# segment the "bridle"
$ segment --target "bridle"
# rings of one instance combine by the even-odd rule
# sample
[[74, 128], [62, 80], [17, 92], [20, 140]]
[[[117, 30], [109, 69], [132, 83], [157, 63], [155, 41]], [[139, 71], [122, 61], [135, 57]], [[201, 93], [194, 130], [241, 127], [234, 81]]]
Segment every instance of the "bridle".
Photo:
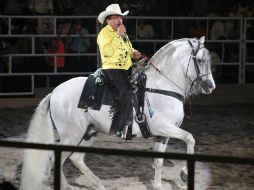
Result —
[[[188, 40], [188, 42], [190, 45], [192, 49], [192, 51], [189, 59], [188, 64], [185, 75], [185, 78], [188, 78], [190, 78], [189, 79], [191, 83], [188, 93], [184, 92], [186, 91], [176, 83], [173, 81], [162, 72], [157, 66], [153, 64], [152, 60], [146, 56], [145, 56], [148, 61], [148, 68], [150, 64], [156, 71], [170, 82], [176, 86], [179, 90], [185, 94], [185, 97], [183, 96], [179, 93], [173, 91], [163, 90], [151, 88], [146, 88], [146, 91], [149, 92], [161, 94], [171, 96], [176, 98], [184, 103], [186, 99], [187, 99], [193, 95], [194, 93], [195, 95], [195, 91], [194, 87], [198, 89], [200, 89], [201, 86], [202, 88], [202, 77], [209, 75], [209, 73], [202, 75], [201, 74], [200, 70], [196, 56], [199, 50], [205, 47], [203, 46], [202, 48], [200, 42], [198, 39], [198, 43], [197, 48], [194, 48], [194, 47], [190, 40]], [[190, 77], [188, 77], [188, 73], [189, 68], [191, 59], [193, 60], [194, 66], [197, 76], [194, 80], [191, 80]]]
[[[192, 49], [192, 52], [189, 60], [187, 69], [185, 74], [185, 78], [188, 78], [190, 80], [191, 86], [187, 94], [188, 96], [192, 96], [194, 93], [194, 95], [202, 91], [203, 81], [203, 77], [208, 75], [211, 73], [209, 72], [205, 74], [201, 75], [200, 69], [198, 65], [198, 62], [196, 56], [199, 51], [199, 50], [204, 48], [204, 46], [201, 47], [200, 41], [198, 41], [198, 44], [196, 50], [190, 40], [188, 40], [188, 42], [190, 45]], [[197, 77], [193, 80], [189, 77], [188, 76], [188, 72], [190, 64], [190, 61], [192, 57], [192, 59], [194, 64], [195, 72], [196, 70]], [[196, 90], [197, 92], [194, 91]]]

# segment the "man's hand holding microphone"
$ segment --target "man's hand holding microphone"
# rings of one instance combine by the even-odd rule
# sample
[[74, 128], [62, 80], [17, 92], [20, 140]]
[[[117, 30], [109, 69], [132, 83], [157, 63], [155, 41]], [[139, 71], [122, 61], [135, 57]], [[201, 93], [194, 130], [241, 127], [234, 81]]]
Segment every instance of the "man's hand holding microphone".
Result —
[[122, 24], [120, 24], [117, 30], [117, 34], [123, 38], [125, 42], [127, 39], [128, 41], [128, 37], [126, 33], [126, 29], [124, 25]]

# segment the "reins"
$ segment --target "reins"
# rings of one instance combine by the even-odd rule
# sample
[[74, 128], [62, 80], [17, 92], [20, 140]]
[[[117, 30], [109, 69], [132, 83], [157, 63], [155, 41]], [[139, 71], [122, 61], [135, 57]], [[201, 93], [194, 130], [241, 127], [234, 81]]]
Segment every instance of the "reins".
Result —
[[[185, 93], [183, 89], [177, 84], [169, 78], [156, 66], [155, 66], [151, 60], [152, 59], [146, 56], [147, 55], [142, 55], [144, 58], [148, 60], [148, 66], [150, 65], [161, 75], [173, 84], [178, 88], [184, 93]], [[167, 95], [166, 90], [161, 90], [149, 88], [146, 89], [150, 92], [158, 93], [162, 94]], [[175, 92], [172, 92], [178, 94], [175, 96], [180, 97], [182, 98], [178, 98], [176, 99], [180, 99], [179, 100], [184, 102], [185, 98], [180, 94]], [[171, 92], [167, 94], [171, 94], [172, 91], [168, 91]]]
[[[161, 75], [173, 84], [182, 92], [187, 96], [185, 97], [190, 97], [192, 94], [192, 90], [196, 82], [200, 83], [202, 81], [202, 77], [205, 76], [206, 76], [210, 73], [205, 74], [207, 75], [202, 75], [200, 74], [200, 70], [197, 61], [196, 56], [199, 50], [205, 47], [200, 47], [200, 41], [198, 41], [198, 45], [197, 48], [194, 48], [194, 47], [190, 40], [188, 40], [188, 42], [192, 49], [192, 52], [189, 59], [188, 64], [185, 75], [185, 79], [186, 78], [189, 76], [187, 75], [189, 68], [191, 58], [192, 59], [194, 63], [194, 66], [197, 76], [198, 77], [194, 80], [192, 81], [189, 77], [189, 79], [191, 82], [191, 86], [187, 94], [178, 84], [173, 81], [168, 77], [155, 65], [153, 63], [150, 58], [145, 55], [142, 55], [144, 58], [148, 60], [148, 66], [150, 65]], [[154, 90], [149, 90], [152, 91], [158, 91], [159, 94], [159, 92], [160, 91], [152, 89]]]
[[[185, 113], [185, 116], [190, 119], [192, 114], [191, 107], [191, 102], [190, 98], [192, 95], [195, 84], [197, 84], [199, 88], [202, 84], [202, 77], [207, 76], [209, 73], [202, 75], [201, 76], [200, 68], [199, 68], [196, 56], [199, 50], [205, 47], [200, 47], [200, 41], [198, 41], [198, 45], [197, 48], [194, 48], [194, 47], [190, 40], [187, 41], [192, 49], [192, 50], [188, 63], [187, 70], [186, 68], [185, 78], [190, 78], [189, 79], [191, 83], [190, 88], [187, 94], [178, 84], [173, 81], [158, 68], [152, 61], [148, 56], [144, 55], [141, 56], [146, 59], [148, 63], [147, 65], [150, 66], [150, 65], [161, 75], [174, 85], [183, 93], [186, 97], [182, 96], [182, 95], [176, 92], [164, 90], [150, 88], [146, 88], [146, 91], [149, 92], [161, 94], [173, 97], [183, 102], [183, 104], [186, 103], [186, 98], [187, 96], [187, 98], [189, 105], [188, 114]], [[195, 79], [196, 80], [192, 80], [190, 79], [192, 78], [188, 77], [188, 72], [191, 61], [192, 58], [194, 65], [194, 66], [197, 76]]]

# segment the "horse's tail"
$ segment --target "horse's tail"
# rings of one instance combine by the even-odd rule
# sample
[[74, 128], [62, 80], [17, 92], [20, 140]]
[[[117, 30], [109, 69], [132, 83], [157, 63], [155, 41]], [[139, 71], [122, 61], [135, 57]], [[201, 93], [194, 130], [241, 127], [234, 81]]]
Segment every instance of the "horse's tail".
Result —
[[[21, 188], [19, 189], [26, 190], [37, 190], [41, 189], [42, 182], [46, 177], [46, 171], [49, 174], [51, 167], [49, 160], [52, 152], [43, 150], [27, 149], [24, 152], [24, 160], [22, 169]], [[37, 108], [33, 116], [29, 127], [26, 141], [28, 142], [49, 144], [54, 142], [54, 136], [52, 124], [50, 117], [50, 112], [49, 110], [51, 93], [42, 100]]]

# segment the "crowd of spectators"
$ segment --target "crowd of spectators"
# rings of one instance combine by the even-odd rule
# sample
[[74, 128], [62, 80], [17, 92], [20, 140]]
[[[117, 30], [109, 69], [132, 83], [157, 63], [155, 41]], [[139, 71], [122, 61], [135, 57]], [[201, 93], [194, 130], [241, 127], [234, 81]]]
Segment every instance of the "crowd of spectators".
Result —
[[[128, 28], [128, 34], [131, 39], [167, 39], [187, 37], [195, 37], [208, 36], [209, 40], [240, 39], [239, 22], [231, 19], [226, 20], [216, 19], [217, 17], [227, 17], [234, 18], [254, 16], [254, 0], [235, 0], [232, 4], [232, 0], [172, 0], [168, 1], [160, 0], [134, 0], [68, 0], [0, 0], [1, 5], [0, 10], [0, 15], [29, 15], [36, 16], [41, 15], [74, 16], [97, 15], [107, 7], [110, 3], [118, 3], [123, 11], [130, 10], [129, 16], [134, 16], [175, 17], [214, 17], [215, 19], [210, 21], [208, 28], [206, 20], [199, 19], [191, 20], [178, 19], [174, 21], [174, 29], [172, 34], [172, 24], [165, 19], [151, 20], [153, 19], [139, 19], [137, 25], [131, 20], [125, 22]], [[56, 37], [43, 38], [35, 37], [35, 52], [40, 54], [47, 53], [59, 54], [70, 53], [76, 54], [96, 51], [96, 38], [89, 38], [85, 35], [96, 34], [96, 23], [87, 19], [57, 19], [56, 33]], [[53, 71], [56, 60], [57, 71], [87, 71], [91, 71], [96, 68], [82, 64], [85, 62], [95, 62], [95, 60], [91, 60], [86, 56], [59, 56], [55, 59], [54, 57], [43, 57], [17, 58], [13, 59], [13, 71], [18, 72], [24, 72], [23, 68], [30, 69], [25, 72], [33, 71]], [[32, 19], [22, 18], [12, 19], [11, 34], [35, 34], [39, 35], [50, 34], [54, 34], [54, 24], [53, 19], [40, 17]], [[31, 38], [1, 38], [1, 42], [0, 46], [1, 54], [10, 53], [31, 53]], [[0, 18], [0, 34], [8, 34], [8, 20], [5, 18]], [[247, 35], [249, 39], [254, 39], [254, 22], [247, 24]], [[35, 67], [23, 65], [33, 62], [39, 63]], [[6, 69], [0, 63], [0, 73]], [[219, 47], [211, 45], [211, 49], [220, 49]], [[150, 48], [151, 52], [148, 53], [151, 57], [153, 49]], [[236, 55], [231, 53], [231, 59]], [[72, 35], [76, 35], [76, 37], [69, 37]], [[15, 67], [15, 60], [18, 64]], [[144, 44], [144, 48], [149, 47]], [[75, 66], [72, 65], [75, 61]]]
[[[79, 16], [90, 15], [96, 15], [105, 9], [105, 7], [111, 3], [119, 3], [121, 8], [124, 10], [130, 10], [129, 16], [148, 16], [181, 17], [228, 17], [232, 18], [247, 17], [254, 17], [254, 1], [250, 0], [235, 0], [233, 4], [231, 0], [173, 0], [169, 1], [159, 0], [138, 0], [140, 1], [129, 0], [56, 0], [0, 0], [1, 5], [0, 14], [5, 15], [75, 15]], [[178, 38], [184, 36], [195, 37], [199, 37], [204, 35], [208, 35], [210, 39], [215, 40], [222, 39], [236, 39], [239, 35], [239, 24], [237, 24], [231, 20], [214, 20], [214, 22], [209, 23], [209, 31], [207, 31], [206, 20], [199, 20], [186, 22], [182, 20], [176, 20], [174, 28], [174, 38]], [[53, 25], [52, 20], [44, 18], [39, 18], [38, 20], [26, 19], [13, 19], [12, 24], [12, 33], [41, 34], [53, 34]], [[138, 22], [137, 34], [132, 34], [139, 38], [168, 39], [170, 35], [171, 27], [170, 23], [165, 23], [165, 20], [153, 21], [146, 19]], [[8, 32], [8, 23], [6, 19], [0, 19], [0, 34], [4, 34]], [[95, 33], [92, 25], [86, 25], [86, 34]], [[253, 32], [253, 26], [251, 23], [247, 31], [251, 36]]]
[[0, 0], [1, 5], [0, 12], [4, 15], [45, 15], [49, 14], [58, 15], [96, 15], [105, 9], [105, 7], [112, 3], [118, 3], [123, 10], [130, 10], [130, 16], [202, 16], [222, 16], [253, 17], [253, 6], [254, 2], [251, 0], [235, 0], [233, 3], [232, 0], [172, 0], [168, 1], [160, 0], [138, 0], [140, 1], [132, 0], [92, 0], [94, 1], [86, 0]]
[[[173, 0], [169, 1], [159, 0], [149, 0], [151, 1], [141, 0], [137, 1], [131, 0], [57, 0], [0, 0], [1, 5], [0, 14], [5, 15], [75, 15], [79, 16], [90, 15], [96, 15], [105, 9], [105, 7], [111, 3], [119, 3], [121, 8], [124, 10], [130, 10], [129, 16], [142, 16], [187, 17], [228, 17], [232, 18], [245, 17], [254, 17], [254, 1], [250, 0], [235, 0], [233, 4], [231, 0]], [[49, 19], [42, 18], [37, 21], [24, 19], [13, 19], [12, 25], [12, 33], [32, 33], [45, 34], [52, 33], [53, 27]], [[142, 38], [167, 38], [172, 34], [169, 34], [170, 28], [170, 24], [165, 22], [165, 20], [160, 20], [159, 22], [142, 20], [137, 24], [142, 26], [138, 26], [138, 33], [137, 37]], [[240, 27], [231, 20], [227, 21], [219, 20], [216, 22], [211, 22], [209, 25], [209, 38], [215, 40], [223, 38], [228, 39], [236, 39], [240, 32], [236, 30]], [[206, 26], [206, 22], [201, 20], [186, 22], [184, 24], [182, 20], [177, 20], [175, 23], [175, 30], [174, 38], [183, 37], [178, 34], [185, 34], [191, 37], [199, 37], [207, 34]], [[0, 35], [8, 32], [8, 23], [6, 19], [0, 19]], [[253, 30], [253, 26], [249, 25], [248, 34], [252, 35]], [[90, 25], [86, 28], [89, 34], [93, 32]]]

